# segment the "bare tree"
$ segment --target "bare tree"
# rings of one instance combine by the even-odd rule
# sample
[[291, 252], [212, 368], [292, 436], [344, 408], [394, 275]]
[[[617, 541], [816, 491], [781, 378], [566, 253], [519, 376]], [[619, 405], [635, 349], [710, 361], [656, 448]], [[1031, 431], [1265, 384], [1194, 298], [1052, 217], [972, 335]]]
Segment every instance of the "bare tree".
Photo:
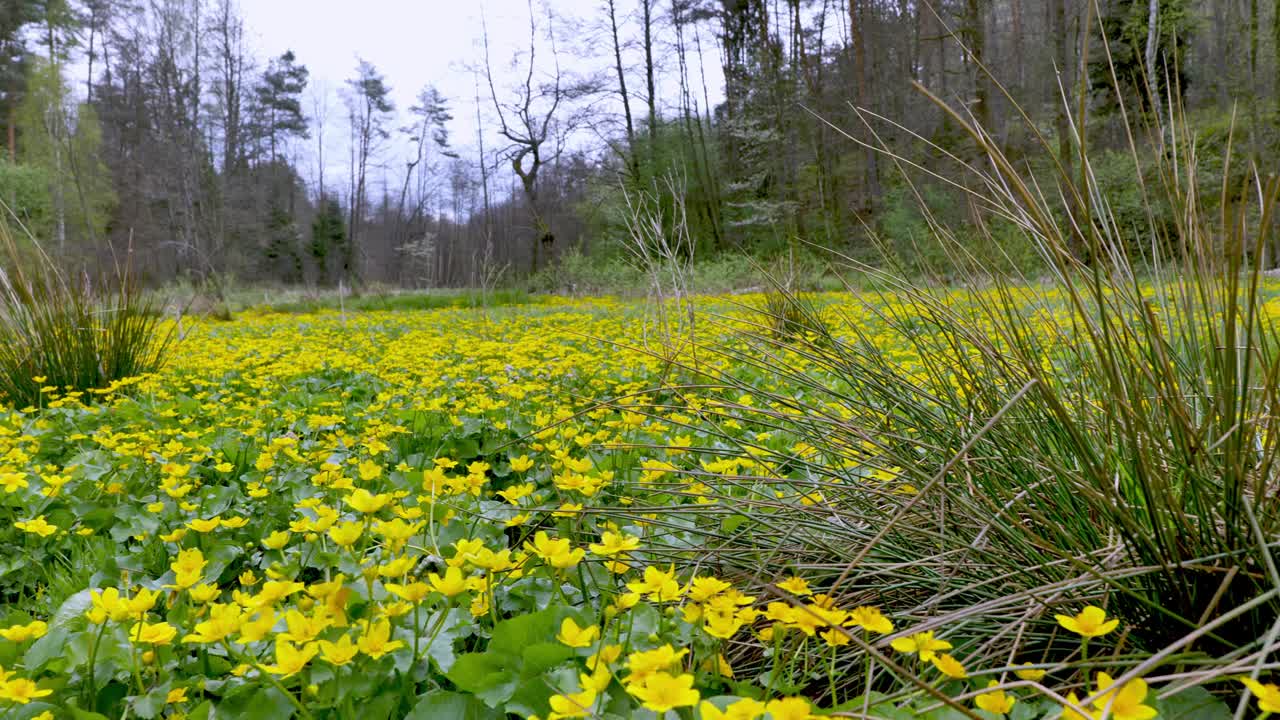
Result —
[[351, 192], [347, 246], [351, 256], [346, 259], [345, 270], [359, 276], [356, 260], [364, 250], [360, 245], [362, 228], [368, 208], [367, 187], [369, 164], [375, 158], [390, 135], [387, 125], [394, 106], [390, 98], [390, 88], [375, 67], [366, 61], [359, 60], [356, 76], [348, 81], [346, 100], [351, 133]]
[[[572, 84], [560, 66], [553, 19], [548, 11], [545, 39], [550, 51], [552, 68], [539, 78], [538, 58], [539, 34], [533, 2], [529, 0], [529, 45], [523, 82], [510, 89], [510, 100], [500, 100], [494, 77], [487, 26], [482, 22], [486, 77], [492, 102], [499, 122], [499, 132], [510, 144], [504, 151], [521, 186], [535, 229], [530, 255], [530, 272], [538, 272], [542, 253], [554, 254], [555, 235], [543, 211], [540, 193], [539, 177], [546, 163], [555, 159], [556, 144], [552, 142], [554, 125], [564, 105], [584, 95], [588, 88]], [[562, 134], [573, 128], [573, 120], [561, 123]], [[517, 55], [512, 64], [517, 66], [522, 60]]]
[[[610, 26], [615, 67], [618, 83], [618, 91], [624, 112], [625, 127], [627, 142], [627, 163], [633, 182], [639, 179], [639, 165], [636, 149], [636, 138], [633, 118], [622, 57], [622, 47], [619, 35], [615, 0], [606, 0], [606, 7]], [[648, 0], [642, 0], [647, 6]]]

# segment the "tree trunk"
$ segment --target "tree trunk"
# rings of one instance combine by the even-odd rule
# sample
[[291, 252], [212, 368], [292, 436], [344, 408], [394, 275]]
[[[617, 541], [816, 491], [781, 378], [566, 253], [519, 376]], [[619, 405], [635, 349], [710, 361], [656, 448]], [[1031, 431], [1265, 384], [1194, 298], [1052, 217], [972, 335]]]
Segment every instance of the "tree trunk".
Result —
[[[852, 43], [857, 102], [860, 107], [866, 107], [870, 95], [867, 74], [867, 59], [865, 31], [860, 0], [849, 0], [850, 24], [850, 37]], [[864, 159], [865, 195], [863, 205], [865, 211], [874, 212], [881, 194], [881, 190], [878, 175], [878, 152], [868, 145], [864, 151]]]
[[653, 52], [652, 21], [652, 0], [641, 0], [643, 31], [643, 44], [644, 48], [647, 91], [647, 98], [649, 117], [649, 133], [651, 148], [656, 139], [656, 135], [658, 124], [658, 116], [656, 96], [656, 82]]
[[1158, 113], [1161, 106], [1159, 83], [1156, 66], [1159, 32], [1159, 0], [1148, 0], [1148, 26], [1144, 58], [1145, 70], [1147, 74], [1149, 98], [1153, 111]]
[[633, 119], [622, 58], [616, 15], [615, 0], [607, 0], [607, 6], [612, 36], [616, 72], [618, 77], [619, 91], [624, 112], [625, 128], [628, 146], [628, 155], [627, 160], [633, 182], [639, 182], [639, 164], [638, 160]]
[[979, 126], [990, 132], [994, 130], [991, 126], [990, 105], [990, 79], [985, 69], [985, 25], [981, 0], [966, 0], [965, 10], [964, 35], [974, 93], [973, 114]]

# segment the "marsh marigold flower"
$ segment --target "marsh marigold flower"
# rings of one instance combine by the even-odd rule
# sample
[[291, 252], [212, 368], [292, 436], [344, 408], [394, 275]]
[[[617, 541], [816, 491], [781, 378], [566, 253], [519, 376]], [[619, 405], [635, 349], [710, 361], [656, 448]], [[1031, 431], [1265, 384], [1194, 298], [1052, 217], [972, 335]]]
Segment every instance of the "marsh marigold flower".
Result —
[[1133, 679], [1117, 689], [1113, 678], [1105, 672], [1098, 672], [1097, 677], [1097, 687], [1102, 696], [1092, 705], [1101, 715], [1105, 708], [1110, 707], [1111, 718], [1115, 720], [1149, 720], [1158, 716], [1158, 710], [1143, 703], [1148, 693], [1147, 683], [1141, 679]]
[[[978, 708], [994, 714], [1003, 716], [1011, 711], [1016, 702], [1016, 698], [1003, 690], [997, 689], [979, 694], [975, 699], [975, 704]], [[997, 688], [1000, 684], [998, 680], [992, 680], [987, 683], [987, 688]]]
[[15, 625], [0, 630], [0, 637], [15, 643], [22, 643], [42, 637], [47, 633], [48, 627], [44, 621], [34, 621], [24, 625]]
[[36, 683], [29, 679], [17, 678], [0, 683], [0, 700], [6, 700], [23, 706], [33, 700], [53, 694], [51, 690], [39, 688]]
[[1118, 619], [1107, 620], [1106, 612], [1102, 608], [1090, 605], [1086, 607], [1075, 616], [1055, 615], [1056, 620], [1061, 627], [1084, 638], [1091, 638], [1105, 635], [1113, 631], [1118, 625]]
[[808, 720], [815, 717], [812, 713], [810, 704], [805, 698], [794, 697], [772, 700], [767, 703], [765, 710], [773, 720]]
[[1239, 680], [1257, 697], [1259, 710], [1265, 713], [1280, 713], [1280, 686], [1273, 683], [1264, 684], [1251, 678], [1243, 677]]
[[657, 713], [663, 713], [676, 708], [696, 705], [700, 699], [699, 691], [693, 688], [694, 678], [692, 674], [671, 675], [665, 672], [655, 672], [644, 677], [643, 681], [628, 684], [626, 688], [629, 693], [638, 699], [645, 708]]
[[588, 647], [599, 638], [599, 628], [593, 624], [586, 627], [579, 627], [572, 617], [566, 617], [562, 622], [560, 630], [556, 637], [559, 642], [573, 648], [581, 648]]
[[551, 712], [547, 720], [555, 720], [559, 718], [570, 718], [585, 717], [590, 714], [591, 709], [595, 703], [597, 694], [596, 690], [592, 688], [587, 688], [578, 693], [558, 694], [550, 698]]
[[755, 720], [766, 713], [766, 704], [751, 698], [743, 698], [728, 705], [725, 709], [721, 710], [709, 701], [703, 701], [699, 707], [700, 720]]
[[917, 654], [922, 662], [931, 662], [936, 656], [938, 651], [953, 649], [952, 643], [943, 640], [935, 639], [933, 631], [926, 631], [895, 639], [891, 642], [891, 646], [897, 651], [910, 654]]

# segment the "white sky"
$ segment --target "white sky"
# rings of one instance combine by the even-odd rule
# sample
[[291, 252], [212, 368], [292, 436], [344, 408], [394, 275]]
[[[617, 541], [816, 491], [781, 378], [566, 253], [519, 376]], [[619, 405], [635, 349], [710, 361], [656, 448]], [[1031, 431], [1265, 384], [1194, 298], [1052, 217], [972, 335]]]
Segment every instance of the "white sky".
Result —
[[[361, 57], [376, 66], [388, 82], [402, 120], [422, 86], [433, 83], [450, 101], [454, 119], [450, 129], [452, 143], [459, 152], [474, 158], [476, 119], [474, 77], [467, 67], [482, 63], [481, 28], [482, 9], [487, 22], [494, 68], [500, 95], [502, 81], [510, 79], [509, 62], [513, 52], [527, 50], [529, 28], [527, 0], [362, 0], [354, 5], [350, 0], [240, 0], [247, 34], [261, 63], [291, 48], [311, 72], [312, 89], [330, 94], [326, 138], [326, 173], [336, 181], [345, 170], [347, 129], [339, 93]], [[547, 0], [553, 12], [562, 17], [579, 19], [576, 33], [559, 35], [562, 68], [576, 72], [608, 70], [611, 86], [616, 82], [610, 40], [600, 29], [605, 21], [604, 0]], [[703, 27], [701, 40], [706, 56], [706, 78], [712, 103], [721, 98], [723, 82], [714, 40]], [[624, 57], [636, 120], [643, 116], [643, 83], [641, 55], [634, 47]], [[636, 0], [617, 0], [621, 36], [639, 38], [639, 24], [631, 15]], [[676, 68], [673, 60], [663, 69], [665, 77], [658, 96], [675, 97]], [[690, 36], [690, 75], [701, 105], [701, 76]], [[299, 161], [315, 169], [315, 139], [299, 149]], [[491, 126], [486, 131], [486, 151], [499, 148], [499, 141]], [[482, 85], [481, 101], [487, 124], [491, 124], [491, 104]], [[535, 1], [540, 32], [547, 25], [540, 3]], [[394, 137], [392, 148], [405, 148], [404, 140]], [[573, 48], [589, 57], [580, 60], [571, 56]], [[549, 60], [549, 53], [539, 47], [540, 60]], [[308, 98], [306, 112], [313, 110]]]

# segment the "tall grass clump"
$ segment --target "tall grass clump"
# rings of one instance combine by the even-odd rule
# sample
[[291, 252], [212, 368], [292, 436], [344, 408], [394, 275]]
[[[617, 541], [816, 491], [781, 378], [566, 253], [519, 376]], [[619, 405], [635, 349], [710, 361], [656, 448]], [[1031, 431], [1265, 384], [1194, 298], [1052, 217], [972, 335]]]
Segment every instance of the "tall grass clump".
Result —
[[[781, 567], [802, 569], [842, 606], [872, 602], [893, 610], [911, 632], [936, 629], [968, 663], [1000, 668], [1020, 659], [1053, 658], [1060, 681], [1084, 666], [1125, 678], [1168, 679], [1167, 696], [1201, 684], [1219, 691], [1222, 680], [1271, 667], [1280, 636], [1280, 423], [1280, 337], [1259, 259], [1274, 240], [1280, 181], [1251, 169], [1242, 185], [1223, 183], [1214, 202], [1200, 195], [1197, 147], [1175, 97], [1166, 99], [1164, 117], [1126, 118], [1134, 177], [1151, 219], [1157, 203], [1173, 207], [1176, 221], [1135, 228], [1117, 220], [1094, 175], [1082, 115], [1076, 119], [1074, 158], [1066, 165], [1047, 137], [1037, 137], [1055, 173], [1050, 182], [1008, 158], [995, 136], [971, 117], [935, 100], [970, 138], [976, 157], [952, 157], [975, 210], [1015, 228], [1048, 268], [1046, 278], [992, 274], [921, 204], [934, 240], [962, 280], [958, 289], [932, 286], [840, 258], [873, 280], [827, 333], [773, 333], [774, 318], [813, 312], [805, 299], [778, 290], [763, 321], [737, 324], [747, 349], [705, 348], [736, 368], [698, 386], [718, 385], [730, 401], [704, 408], [709, 418], [726, 420], [716, 456], [736, 455], [753, 461], [716, 496], [720, 509], [688, 520], [706, 528], [708, 550], [701, 563], [756, 578], [765, 592]], [[1053, 616], [1096, 603], [1122, 619], [1125, 629], [1095, 643], [1087, 659]], [[740, 427], [799, 439], [782, 449], [736, 430]], [[1156, 162], [1158, 183], [1148, 183], [1140, 169]], [[908, 177], [914, 166], [881, 147]]]
[[43, 387], [54, 387], [60, 392], [82, 392], [108, 388], [112, 383], [157, 371], [174, 336], [152, 299], [144, 295], [127, 263], [96, 286], [87, 276], [69, 276], [41, 251], [34, 238], [17, 239], [6, 222], [0, 224], [0, 400], [16, 407], [40, 406]]

